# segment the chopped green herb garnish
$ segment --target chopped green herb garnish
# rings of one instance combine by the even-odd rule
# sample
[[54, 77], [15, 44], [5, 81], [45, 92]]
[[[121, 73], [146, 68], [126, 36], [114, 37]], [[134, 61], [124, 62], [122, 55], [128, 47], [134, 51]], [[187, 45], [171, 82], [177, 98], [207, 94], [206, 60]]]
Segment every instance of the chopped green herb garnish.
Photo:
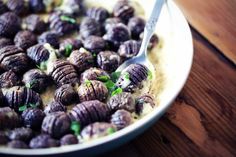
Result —
[[130, 78], [130, 76], [128, 72], [127, 71], [124, 75], [125, 79], [129, 80]]
[[148, 71], [148, 78], [150, 81], [153, 77], [152, 73], [149, 69]]
[[36, 108], [38, 105], [37, 104], [29, 103], [29, 106], [33, 108]]
[[123, 92], [122, 88], [118, 88], [112, 92], [111, 96], [114, 96]]
[[27, 108], [27, 104], [20, 106], [18, 110], [21, 112], [25, 111]]
[[67, 44], [65, 47], [65, 56], [68, 57], [69, 57], [72, 51], [73, 47], [71, 44]]
[[88, 87], [92, 85], [90, 84], [92, 84], [90, 80], [85, 80], [86, 87], [87, 85]]
[[69, 22], [74, 24], [75, 22], [76, 24], [76, 20], [75, 19], [68, 16], [62, 15], [61, 17], [60, 15], [60, 19], [63, 21]]
[[35, 79], [25, 84], [25, 88], [26, 87], [31, 89], [37, 82], [37, 79], [36, 81]]
[[95, 57], [98, 55], [95, 53], [92, 54], [94, 58]]
[[112, 134], [117, 131], [113, 128], [111, 127], [110, 127], [106, 130], [108, 135]]
[[74, 133], [75, 135], [79, 135], [80, 133], [81, 127], [79, 123], [80, 122], [74, 121], [72, 121], [71, 124], [70, 128]]
[[115, 72], [111, 73], [111, 79], [114, 83], [115, 82], [117, 81], [121, 74], [121, 72]]
[[38, 69], [39, 68], [41, 70], [47, 70], [47, 61], [43, 61], [45, 62], [41, 62], [40, 65], [36, 65]]
[[115, 86], [115, 83], [110, 80], [109, 79], [106, 83], [105, 81], [105, 84], [108, 90], [110, 91], [114, 90]]
[[106, 82], [110, 80], [110, 77], [105, 75], [101, 75], [103, 76], [99, 76], [98, 75], [97, 80], [104, 82]]

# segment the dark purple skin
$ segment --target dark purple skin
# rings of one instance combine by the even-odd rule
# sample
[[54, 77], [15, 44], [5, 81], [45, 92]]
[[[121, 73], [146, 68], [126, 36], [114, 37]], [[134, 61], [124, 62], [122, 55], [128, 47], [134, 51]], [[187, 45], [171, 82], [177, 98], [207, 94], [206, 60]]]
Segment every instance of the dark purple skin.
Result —
[[86, 15], [91, 18], [92, 18], [101, 23], [105, 21], [109, 16], [109, 14], [107, 10], [105, 8], [101, 7], [93, 7], [91, 8], [90, 8], [87, 10]]
[[[147, 80], [148, 76], [148, 68], [146, 66], [136, 63], [138, 64], [132, 64], [128, 66], [125, 70], [123, 74], [121, 74], [121, 75], [116, 83], [116, 86], [123, 88], [123, 90], [129, 92], [133, 92], [137, 89], [139, 88], [139, 89], [143, 87], [142, 82], [146, 80]], [[128, 81], [127, 80], [126, 76], [127, 75], [130, 77], [128, 78], [130, 82], [128, 85], [124, 86], [124, 82]]]
[[7, 134], [9, 139], [12, 140], [18, 140], [26, 142], [29, 142], [33, 136], [33, 132], [30, 128], [26, 128], [22, 127], [20, 128], [16, 128], [13, 130], [8, 131]]
[[14, 45], [9, 45], [11, 46], [6, 46], [1, 49], [0, 50], [0, 65], [3, 69], [7, 71], [7, 70], [11, 70], [17, 73], [21, 73], [25, 71], [29, 68], [29, 59], [25, 53], [24, 53], [22, 49], [17, 47]]
[[136, 99], [136, 112], [138, 115], [142, 114], [143, 109], [145, 104], [146, 106], [147, 104], [148, 103], [153, 109], [155, 106], [155, 105], [153, 97], [149, 94], [145, 94], [141, 96]]
[[7, 137], [5, 132], [4, 131], [0, 131], [0, 145], [6, 145], [7, 144], [9, 140], [8, 137]]
[[50, 137], [50, 135], [45, 134], [41, 134], [37, 136], [32, 139], [29, 144], [30, 148], [35, 149], [44, 148], [57, 147], [59, 146], [59, 142], [56, 140]]
[[126, 41], [129, 40], [131, 35], [129, 30], [127, 26], [122, 23], [118, 23], [118, 24], [110, 28], [103, 37], [107, 42], [108, 40], [108, 42], [112, 48], [116, 50], [117, 49], [118, 49], [121, 44]]
[[35, 108], [29, 108], [24, 111], [23, 112], [21, 116], [22, 117], [22, 121], [24, 125], [25, 126], [32, 129], [37, 130], [39, 130], [41, 126], [43, 120], [45, 116], [45, 114], [41, 109]]
[[118, 54], [122, 57], [127, 58], [131, 58], [137, 55], [141, 46], [141, 43], [137, 41], [133, 40], [129, 40], [125, 42], [121, 45], [120, 46], [118, 50]]
[[66, 6], [71, 9], [69, 10], [71, 11], [67, 12], [75, 16], [80, 16], [86, 13], [83, 12], [85, 12], [85, 8], [83, 2], [83, 0], [69, 0], [68, 2], [67, 0]]
[[77, 93], [70, 84], [66, 84], [64, 85], [63, 85], [56, 90], [54, 96], [55, 101], [62, 103], [64, 105], [69, 105], [77, 101], [78, 99], [78, 95]]
[[31, 104], [32, 104], [37, 107], [39, 107], [42, 103], [42, 101], [40, 95], [31, 89], [24, 87], [19, 86], [16, 86], [9, 88], [4, 94], [6, 102], [7, 103], [9, 107], [13, 108], [16, 112], [19, 112], [19, 107], [21, 107], [23, 105], [27, 105], [29, 108]]
[[102, 69], [97, 68], [93, 67], [91, 68], [90, 68], [84, 71], [80, 76], [80, 82], [81, 84], [85, 82], [87, 80], [98, 80], [99, 77], [104, 76], [106, 76], [109, 80], [110, 78], [110, 77], [108, 73]]
[[23, 21], [25, 29], [29, 30], [37, 34], [39, 34], [45, 31], [46, 31], [47, 27], [47, 23], [45, 23], [43, 19], [38, 15], [34, 14], [30, 14], [32, 15], [27, 16]]
[[24, 149], [28, 149], [28, 145], [24, 142], [19, 140], [14, 140], [10, 142], [7, 144], [7, 147], [13, 148]]
[[103, 50], [105, 50], [106, 46], [106, 42], [102, 37], [96, 36], [89, 36], [89, 37], [85, 39], [83, 43], [84, 47], [84, 48], [93, 53], [98, 53]]
[[0, 15], [8, 11], [8, 9], [3, 1], [4, 0], [0, 0]]
[[62, 104], [58, 102], [54, 101], [51, 102], [45, 107], [44, 112], [45, 114], [49, 114], [55, 112], [60, 112], [58, 111], [62, 112], [66, 112], [66, 107]]
[[19, 31], [16, 35], [14, 39], [14, 41], [15, 45], [23, 49], [24, 50], [25, 50], [30, 47], [36, 44], [37, 44], [37, 39], [36, 35], [35, 35], [31, 32], [26, 30], [24, 31]]
[[20, 79], [12, 70], [8, 70], [10, 71], [5, 72], [0, 75], [0, 87], [3, 88], [9, 88], [15, 86], [20, 85]]
[[52, 47], [57, 48], [59, 48], [59, 34], [55, 32], [53, 32], [47, 31], [49, 32], [45, 32], [41, 34], [38, 38], [38, 43], [45, 44], [45, 43], [49, 43]]
[[69, 59], [68, 57], [69, 62], [75, 66], [76, 70], [80, 73], [94, 66], [94, 58], [92, 54], [88, 51], [82, 48], [81, 49], [73, 51], [72, 52], [70, 55]]
[[29, 6], [30, 11], [36, 13], [40, 13], [44, 12], [46, 8], [43, 2], [43, 0], [29, 0], [28, 4]]
[[0, 89], [0, 107], [3, 107], [5, 104], [5, 98], [3, 94], [2, 89]]
[[146, 24], [145, 20], [139, 17], [133, 17], [129, 20], [128, 24], [128, 28], [129, 28], [131, 32], [132, 38], [137, 40], [140, 39], [140, 35], [143, 31], [144, 33], [145, 24]]
[[4, 47], [9, 45], [13, 45], [13, 44], [12, 40], [8, 38], [0, 37], [0, 49]]
[[[81, 135], [83, 139], [92, 139], [101, 137], [106, 136], [113, 133], [117, 130], [115, 125], [109, 123], [101, 122], [97, 122], [93, 123], [87, 126], [81, 131]], [[112, 131], [109, 130], [112, 129]]]
[[69, 145], [78, 144], [79, 143], [78, 139], [75, 135], [71, 134], [66, 134], [68, 135], [64, 135], [60, 140], [61, 147], [63, 145]]
[[18, 15], [22, 15], [26, 14], [28, 10], [28, 6], [26, 5], [24, 0], [8, 0], [6, 4], [9, 10], [13, 12]]
[[121, 64], [121, 60], [120, 56], [116, 53], [112, 51], [101, 51], [97, 56], [97, 63], [100, 68], [108, 72], [112, 72], [116, 70], [119, 66]]
[[66, 113], [62, 112], [55, 112], [50, 114], [48, 114], [44, 119], [41, 128], [42, 132], [48, 134], [53, 137], [55, 138], [59, 138], [70, 132], [70, 123], [71, 123], [70, 119]]
[[107, 31], [111, 28], [119, 23], [122, 23], [122, 20], [120, 18], [114, 17], [113, 17], [106, 19], [106, 20], [104, 24], [105, 30]]
[[[74, 50], [76, 50], [80, 49], [83, 45], [81, 40], [72, 38], [68, 38], [64, 40], [60, 43], [59, 50], [59, 56], [62, 56], [69, 57], [70, 53]], [[68, 45], [69, 47], [72, 46], [72, 49], [70, 50], [68, 50]]]
[[112, 115], [110, 121], [110, 122], [116, 126], [118, 130], [120, 130], [128, 126], [132, 123], [132, 117], [131, 113], [125, 110], [121, 109], [122, 110], [118, 110], [113, 114]]
[[93, 122], [100, 121], [106, 121], [110, 114], [110, 111], [107, 105], [106, 104], [101, 102], [97, 100], [93, 100], [91, 101], [86, 101], [76, 105], [72, 109], [68, 114], [72, 122], [73, 121], [78, 121], [81, 126], [85, 126]]
[[101, 28], [101, 24], [100, 24], [95, 20], [91, 18], [84, 18], [81, 23], [80, 26], [80, 34], [82, 38], [82, 39], [86, 39], [88, 37], [92, 35], [99, 36], [103, 35], [102, 34]]
[[14, 37], [15, 34], [20, 30], [21, 24], [21, 20], [15, 13], [11, 12], [7, 12], [3, 14], [0, 17], [0, 36], [4, 37], [8, 37], [10, 38]]
[[39, 44], [35, 45], [27, 49], [27, 56], [37, 64], [39, 65], [39, 64], [48, 60], [49, 58], [50, 53], [44, 46], [44, 44]]
[[114, 7], [113, 10], [113, 16], [116, 17], [120, 18], [121, 19], [126, 23], [127, 23], [130, 18], [134, 16], [134, 12], [135, 12], [134, 8], [130, 5], [128, 1], [118, 1]]
[[23, 82], [27, 88], [29, 88], [39, 93], [40, 93], [45, 90], [46, 90], [46, 89], [50, 83], [50, 80], [46, 74], [39, 69], [32, 69], [28, 71], [23, 75], [22, 83]]
[[[76, 29], [77, 25], [76, 20], [71, 15], [62, 13], [60, 12], [55, 12], [51, 14], [49, 18], [50, 26], [49, 26], [51, 30], [62, 36], [63, 35], [70, 33]], [[61, 17], [62, 17], [65, 16], [73, 20], [75, 21], [67, 21], [62, 19]]]
[[103, 102], [107, 99], [108, 95], [108, 90], [106, 86], [102, 82], [95, 80], [91, 80], [88, 82], [85, 81], [83, 84], [82, 83], [79, 87], [77, 91], [78, 91], [78, 94], [80, 102], [82, 102], [92, 100], [99, 100]]
[[108, 102], [108, 105], [111, 110], [114, 111], [121, 109], [122, 109], [126, 110], [130, 112], [134, 112], [135, 110], [135, 100], [132, 95], [132, 94], [127, 92], [123, 92], [121, 93], [111, 97]]
[[0, 130], [8, 129], [12, 129], [17, 127], [20, 126], [20, 118], [16, 112], [10, 108], [8, 107], [1, 107], [0, 110]]
[[70, 84], [74, 85], [78, 83], [79, 82], [79, 78], [77, 73], [73, 65], [67, 61], [61, 60], [57, 60], [53, 62], [52, 72], [51, 70], [49, 73], [49, 74], [58, 87], [59, 87], [65, 84]]
[[[148, 47], [148, 49], [151, 50], [158, 45], [159, 41], [159, 39], [157, 35], [155, 34], [151, 37]], [[140, 34], [140, 38], [142, 41], [143, 37], [143, 33]]]

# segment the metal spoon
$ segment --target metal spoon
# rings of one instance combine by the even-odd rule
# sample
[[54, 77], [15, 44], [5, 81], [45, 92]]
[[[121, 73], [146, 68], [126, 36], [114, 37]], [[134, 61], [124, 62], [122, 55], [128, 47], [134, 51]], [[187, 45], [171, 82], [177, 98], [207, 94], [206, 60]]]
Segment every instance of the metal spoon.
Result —
[[126, 61], [117, 68], [116, 72], [121, 72], [127, 67], [131, 64], [138, 63], [145, 65], [151, 72], [154, 72], [154, 68], [152, 64], [149, 60], [147, 56], [147, 48], [150, 40], [155, 30], [156, 24], [159, 18], [163, 4], [164, 4], [165, 0], [156, 0], [155, 4], [150, 17], [146, 24], [144, 31], [144, 36], [143, 38], [141, 47], [139, 51], [138, 55]]

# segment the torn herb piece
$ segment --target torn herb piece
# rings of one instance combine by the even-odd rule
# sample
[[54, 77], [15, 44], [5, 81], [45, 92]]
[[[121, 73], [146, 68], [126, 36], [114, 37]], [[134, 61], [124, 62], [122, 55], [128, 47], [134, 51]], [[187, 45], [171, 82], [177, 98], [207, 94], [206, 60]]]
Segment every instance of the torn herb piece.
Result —
[[26, 87], [31, 89], [37, 82], [37, 79], [36, 81], [35, 79], [25, 84], [25, 88]]
[[112, 72], [111, 75], [111, 80], [114, 82], [116, 82], [120, 76], [121, 74], [121, 72]]
[[90, 80], [85, 80], [86, 87], [87, 85], [88, 87], [92, 85], [90, 84], [92, 84]]
[[129, 80], [130, 78], [129, 73], [127, 72], [125, 72], [124, 77], [125, 79]]
[[94, 58], [95, 57], [98, 55], [95, 53], [92, 54]]
[[105, 75], [101, 75], [103, 76], [99, 76], [98, 75], [97, 80], [104, 82], [106, 82], [110, 80], [110, 77]]
[[60, 19], [63, 21], [69, 22], [73, 24], [77, 22], [76, 21], [75, 19], [68, 16], [63, 15], [59, 17], [61, 18]]
[[115, 86], [115, 83], [110, 80], [108, 80], [108, 81], [104, 83], [109, 91], [110, 91], [114, 90]]
[[106, 131], [108, 135], [112, 134], [117, 131], [113, 128], [111, 127], [109, 127]]
[[40, 65], [36, 65], [38, 69], [43, 70], [43, 71], [47, 70], [47, 61], [43, 61], [45, 62], [41, 62]]
[[79, 123], [80, 122], [74, 121], [72, 121], [71, 124], [70, 128], [74, 133], [77, 137], [80, 133], [81, 127]]
[[18, 110], [21, 112], [25, 111], [27, 108], [27, 104], [20, 106]]
[[152, 73], [149, 69], [148, 71], [148, 78], [150, 81], [153, 77]]
[[73, 47], [71, 44], [67, 44], [65, 47], [65, 56], [68, 57], [69, 57], [72, 51]]
[[114, 96], [123, 92], [123, 89], [122, 88], [118, 88], [112, 92], [111, 96]]

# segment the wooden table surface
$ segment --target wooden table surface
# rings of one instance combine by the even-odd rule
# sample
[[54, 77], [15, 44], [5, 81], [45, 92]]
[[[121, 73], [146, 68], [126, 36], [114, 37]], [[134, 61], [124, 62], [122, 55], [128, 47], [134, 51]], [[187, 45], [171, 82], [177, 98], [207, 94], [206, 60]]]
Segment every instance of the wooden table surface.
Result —
[[146, 156], [165, 157], [171, 156], [176, 157], [209, 157], [236, 157], [236, 64], [236, 0], [181, 0], [175, 0], [185, 15], [188, 20], [192, 30], [194, 45], [194, 57], [193, 66], [188, 80], [184, 88], [172, 106], [162, 118], [152, 127], [140, 136], [127, 144], [116, 149], [101, 156], [119, 157], [117, 156], [142, 157]]

